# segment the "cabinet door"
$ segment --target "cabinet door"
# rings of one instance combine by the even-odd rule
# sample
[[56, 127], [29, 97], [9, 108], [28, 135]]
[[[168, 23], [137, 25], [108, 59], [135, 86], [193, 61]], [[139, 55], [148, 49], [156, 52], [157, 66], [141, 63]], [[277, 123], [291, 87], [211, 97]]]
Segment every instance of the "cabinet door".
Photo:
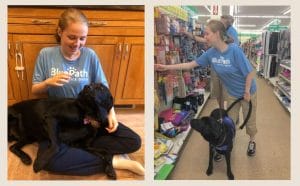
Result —
[[124, 41], [122, 58], [120, 66], [120, 70], [116, 94], [116, 104], [144, 104], [144, 37], [127, 37]]
[[97, 54], [100, 60], [101, 64], [102, 67], [108, 82], [110, 90], [113, 96], [115, 96], [115, 94], [117, 83], [119, 71], [120, 62], [122, 51], [122, 45], [123, 39], [122, 37], [96, 36], [89, 36], [88, 39], [87, 43], [87, 47], [89, 47], [93, 49]]
[[8, 105], [10, 105], [20, 101], [21, 99], [19, 82], [17, 73], [15, 69], [15, 53], [14, 46], [11, 33], [8, 36], [8, 55], [7, 53], [8, 61], [8, 70], [7, 68], [8, 76], [7, 88], [8, 94]]
[[56, 45], [56, 41], [54, 36], [52, 35], [30, 35], [32, 36], [26, 35], [13, 35], [13, 39], [17, 49], [20, 53], [22, 56], [22, 63], [24, 67], [25, 68], [23, 74], [24, 72], [23, 78], [19, 78], [20, 88], [20, 89], [22, 100], [38, 98], [44, 97], [48, 96], [46, 94], [37, 96], [31, 93], [32, 81], [32, 77], [36, 60], [37, 57], [39, 53], [42, 48]]

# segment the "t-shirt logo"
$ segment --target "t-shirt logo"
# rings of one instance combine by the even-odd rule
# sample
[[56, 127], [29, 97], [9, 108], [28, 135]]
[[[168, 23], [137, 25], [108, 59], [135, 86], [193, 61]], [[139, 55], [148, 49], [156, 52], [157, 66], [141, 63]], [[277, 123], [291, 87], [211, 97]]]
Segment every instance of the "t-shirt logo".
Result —
[[219, 66], [230, 67], [231, 65], [230, 60], [228, 59], [226, 59], [222, 56], [221, 55], [219, 59], [215, 57], [212, 58], [212, 63], [214, 63], [214, 64]]
[[68, 69], [64, 70], [64, 71], [57, 68], [52, 67], [51, 70], [51, 77], [55, 76], [59, 74], [64, 73], [71, 75], [71, 80], [69, 81], [80, 81], [88, 79], [88, 72], [84, 70], [77, 70], [77, 69], [73, 67], [69, 67]]

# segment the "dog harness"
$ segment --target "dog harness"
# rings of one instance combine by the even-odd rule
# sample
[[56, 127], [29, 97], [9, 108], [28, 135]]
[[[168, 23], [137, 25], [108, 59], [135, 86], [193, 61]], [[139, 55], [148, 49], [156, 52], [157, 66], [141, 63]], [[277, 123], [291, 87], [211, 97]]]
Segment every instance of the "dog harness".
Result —
[[233, 140], [235, 136], [235, 125], [232, 119], [231, 118], [226, 116], [222, 119], [222, 123], [224, 126], [224, 128], [228, 128], [229, 130], [226, 136], [225, 137], [225, 138], [221, 144], [215, 147], [217, 151], [226, 151], [228, 147], [228, 143], [229, 145]]

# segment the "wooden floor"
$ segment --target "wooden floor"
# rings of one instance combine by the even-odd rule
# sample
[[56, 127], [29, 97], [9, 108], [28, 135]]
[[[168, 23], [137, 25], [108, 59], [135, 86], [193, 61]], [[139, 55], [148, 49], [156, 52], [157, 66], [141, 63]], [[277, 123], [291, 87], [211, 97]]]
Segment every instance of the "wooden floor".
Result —
[[[101, 173], [95, 175], [87, 176], [73, 176], [59, 175], [51, 174], [45, 171], [42, 171], [38, 173], [34, 173], [33, 170], [32, 165], [28, 166], [24, 165], [17, 157], [8, 150], [8, 166], [7, 179], [10, 180], [106, 180], [107, 178], [105, 174]], [[139, 150], [134, 153], [128, 155], [130, 159], [135, 160], [139, 162], [144, 166], [144, 153], [145, 149], [144, 144], [145, 144], [144, 131], [144, 108], [140, 106], [133, 109], [120, 109], [116, 108], [117, 117], [119, 121], [123, 123], [132, 129], [140, 135], [142, 140], [142, 146]], [[118, 180], [143, 180], [145, 176], [140, 176], [129, 171], [123, 170], [116, 170], [117, 174]], [[22, 149], [26, 152], [34, 159], [37, 151], [37, 144], [32, 144], [25, 147]]]

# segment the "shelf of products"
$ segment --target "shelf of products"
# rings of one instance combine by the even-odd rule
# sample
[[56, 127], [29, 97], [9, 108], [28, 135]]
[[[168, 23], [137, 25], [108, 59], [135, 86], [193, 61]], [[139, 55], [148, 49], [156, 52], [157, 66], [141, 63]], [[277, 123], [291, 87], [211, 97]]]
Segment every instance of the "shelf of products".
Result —
[[283, 30], [279, 32], [278, 49], [277, 53], [278, 55], [279, 67], [278, 74], [278, 78], [274, 91], [274, 93], [279, 100], [286, 109], [290, 112], [291, 96], [291, 70], [290, 49], [290, 31], [288, 30]]
[[274, 90], [274, 93], [275, 95], [285, 108], [290, 112], [291, 112], [290, 104], [289, 100], [286, 100], [286, 98], [278, 93], [278, 92]]
[[[167, 179], [175, 166], [177, 161], [191, 131], [190, 120], [198, 116], [210, 95], [210, 67], [198, 67], [192, 70], [181, 70], [173, 71], [155, 72], [155, 126], [154, 162], [155, 176], [155, 180], [162, 180]], [[189, 14], [179, 6], [175, 9], [170, 9], [166, 6], [155, 8], [155, 29], [154, 42], [155, 54], [154, 59], [155, 63], [164, 64], [176, 64], [189, 62], [199, 57], [206, 49], [204, 43], [198, 43], [183, 33], [184, 30], [194, 34], [201, 34], [201, 28], [191, 19]], [[176, 12], [180, 12], [180, 15], [176, 15]]]
[[[154, 149], [155, 159], [154, 163], [155, 167], [155, 179], [158, 180], [165, 180], [170, 174], [174, 168], [183, 146], [185, 143], [189, 135], [191, 130], [191, 128], [189, 125], [187, 130], [179, 134], [174, 138], [169, 138], [165, 136], [160, 133], [156, 133]], [[200, 114], [202, 110], [210, 95], [210, 93], [209, 92], [205, 92], [204, 97], [204, 101], [202, 105], [198, 107], [198, 110], [194, 117], [195, 118], [197, 118]]]

